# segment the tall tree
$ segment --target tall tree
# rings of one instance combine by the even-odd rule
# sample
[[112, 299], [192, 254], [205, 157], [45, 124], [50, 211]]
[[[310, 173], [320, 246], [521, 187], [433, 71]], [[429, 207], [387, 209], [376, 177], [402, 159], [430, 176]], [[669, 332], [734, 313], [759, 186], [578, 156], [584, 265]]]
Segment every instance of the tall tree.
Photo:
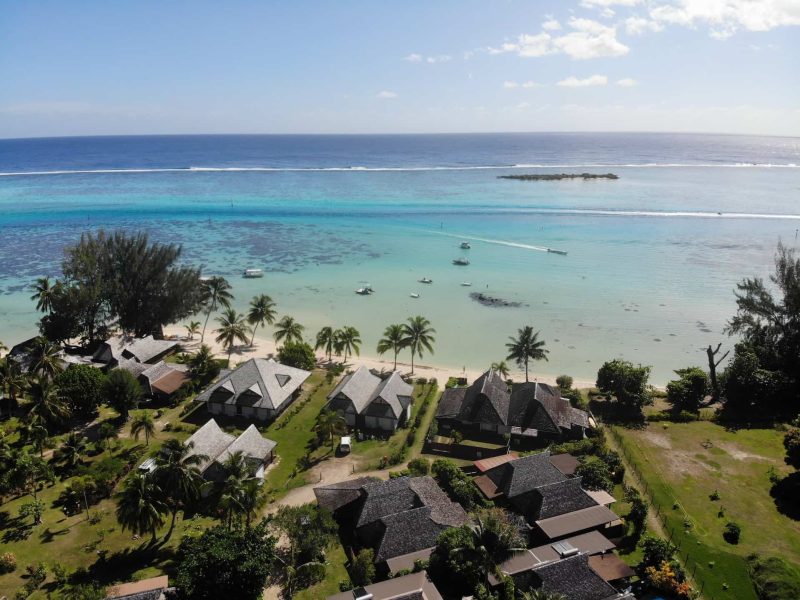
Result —
[[227, 308], [217, 320], [220, 326], [216, 331], [217, 335], [215, 342], [222, 343], [223, 348], [227, 350], [227, 363], [230, 367], [230, 359], [235, 342], [247, 343], [247, 337], [248, 329], [244, 315], [237, 313], [233, 308]]
[[414, 359], [415, 355], [422, 359], [424, 350], [426, 350], [433, 355], [433, 343], [435, 343], [434, 335], [436, 331], [431, 325], [430, 321], [426, 318], [418, 315], [419, 316], [410, 317], [403, 326], [404, 335], [403, 342], [404, 347], [410, 348], [411, 354], [411, 373], [414, 374]]
[[274, 323], [277, 313], [275, 308], [275, 304], [271, 297], [265, 294], [260, 294], [251, 300], [247, 319], [252, 328], [252, 335], [249, 346], [253, 346], [255, 334], [258, 327], [266, 324], [271, 325]]
[[493, 363], [492, 363], [490, 367], [493, 371], [497, 372], [503, 379], [507, 379], [509, 376], [509, 369], [507, 364], [505, 360]]
[[0, 385], [2, 389], [7, 395], [11, 409], [16, 407], [18, 397], [23, 394], [28, 385], [28, 375], [24, 373], [17, 362], [7, 358], [0, 362]]
[[37, 373], [51, 379], [64, 370], [64, 363], [60, 356], [62, 351], [58, 345], [48, 340], [42, 336], [37, 336], [31, 346], [30, 353], [30, 373]]
[[102, 400], [102, 392], [105, 379], [104, 373], [99, 369], [89, 365], [79, 364], [73, 364], [55, 377], [55, 383], [61, 396], [68, 404], [73, 412], [87, 417], [95, 414], [98, 406]]
[[42, 457], [35, 455], [24, 449], [17, 449], [9, 452], [4, 456], [4, 481], [9, 488], [18, 492], [31, 495], [34, 501], [38, 501], [38, 493], [40, 484], [45, 481], [53, 481], [54, 477], [51, 467]]
[[717, 369], [722, 362], [728, 355], [730, 351], [726, 351], [719, 359], [715, 358], [720, 351], [722, 344], [719, 342], [715, 350], [710, 343], [705, 351], [707, 355], [712, 397], [712, 401], [715, 402], [719, 401], [720, 397], [720, 388], [717, 373]]
[[126, 480], [122, 490], [117, 495], [116, 517], [123, 530], [128, 530], [139, 535], [150, 533], [154, 543], [158, 528], [162, 526], [164, 521], [164, 516], [169, 510], [163, 499], [165, 494], [156, 484], [151, 475], [136, 471]]
[[628, 361], [616, 359], [604, 363], [598, 371], [596, 385], [601, 392], [612, 395], [621, 406], [632, 411], [634, 417], [640, 417], [643, 406], [652, 404], [653, 400], [648, 382], [650, 371], [650, 366], [636, 366]]
[[315, 346], [315, 350], [323, 349], [330, 362], [332, 359], [332, 355], [336, 341], [335, 330], [329, 326], [325, 326], [317, 333]]
[[392, 370], [397, 370], [397, 357], [400, 351], [404, 348], [405, 340], [405, 330], [403, 324], [390, 324], [384, 331], [383, 336], [379, 341], [377, 347], [377, 352], [382, 355], [389, 351], [393, 352], [394, 365]]
[[40, 457], [43, 457], [44, 443], [49, 436], [45, 421], [40, 416], [33, 414], [28, 417], [19, 429], [20, 437], [27, 443], [32, 444], [35, 450], [39, 453]]
[[360, 355], [360, 346], [362, 342], [359, 331], [355, 327], [349, 326], [345, 326], [336, 332], [336, 337], [335, 346], [338, 353], [343, 353], [343, 363], [347, 361], [348, 355]]
[[235, 519], [244, 516], [248, 510], [248, 502], [246, 498], [248, 482], [254, 479], [252, 472], [242, 451], [236, 451], [229, 455], [221, 465], [224, 476], [222, 480], [213, 484], [218, 501], [218, 505], [225, 517], [226, 526], [230, 529], [233, 525]]
[[136, 407], [142, 396], [142, 389], [139, 383], [129, 372], [122, 369], [114, 369], [107, 375], [103, 389], [103, 394], [107, 402], [119, 413], [123, 420], [127, 420], [131, 409]]
[[44, 313], [50, 313], [53, 307], [52, 304], [54, 292], [54, 288], [59, 285], [57, 281], [55, 285], [51, 284], [50, 278], [45, 276], [38, 278], [33, 286], [34, 293], [29, 299], [37, 301], [36, 308], [37, 310]]
[[304, 329], [304, 326], [297, 322], [293, 317], [286, 315], [280, 319], [276, 325], [274, 336], [277, 343], [283, 341], [287, 343], [292, 342], [303, 342], [302, 337]]
[[149, 411], [142, 411], [132, 418], [130, 431], [136, 441], [138, 441], [140, 435], [143, 434], [145, 438], [147, 447], [149, 444], [149, 439], [156, 436], [155, 424], [151, 414]]
[[47, 426], [49, 431], [63, 427], [72, 414], [69, 407], [60, 395], [54, 383], [45, 377], [39, 376], [31, 381], [28, 387], [28, 392], [31, 402], [29, 415], [39, 417]]
[[538, 338], [540, 332], [534, 332], [532, 326], [526, 326], [518, 330], [517, 338], [511, 336], [506, 346], [509, 352], [507, 359], [515, 361], [517, 365], [525, 370], [525, 381], [529, 382], [529, 361], [546, 360], [550, 351], [544, 348], [545, 342]]
[[153, 473], [153, 477], [158, 486], [166, 495], [166, 499], [171, 515], [170, 528], [164, 540], [170, 539], [174, 529], [177, 513], [181, 506], [185, 507], [199, 499], [203, 478], [199, 468], [208, 458], [205, 454], [194, 453], [194, 442], [189, 442], [185, 444], [174, 438], [171, 438], [165, 442], [156, 456], [155, 469]]
[[667, 400], [676, 412], [687, 411], [693, 413], [697, 413], [709, 390], [709, 379], [706, 373], [699, 367], [690, 367], [674, 371], [680, 377], [667, 383]]
[[183, 325], [187, 331], [187, 335], [190, 341], [194, 340], [194, 336], [200, 332], [200, 327], [201, 323], [198, 321], [190, 321], [189, 324]]
[[191, 378], [203, 385], [207, 384], [219, 374], [220, 368], [209, 346], [202, 344], [195, 354], [193, 354], [189, 360]]
[[211, 314], [219, 309], [220, 307], [229, 308], [233, 298], [230, 284], [224, 277], [218, 276], [214, 276], [202, 282], [202, 303], [205, 308], [206, 316], [201, 335], [201, 345], [203, 342], [206, 329]]
[[56, 459], [68, 469], [74, 469], [80, 465], [86, 452], [86, 442], [84, 437], [72, 431], [67, 437], [63, 443], [57, 450], [55, 454]]
[[335, 449], [335, 436], [339, 433], [346, 431], [346, 422], [336, 411], [323, 409], [317, 417], [317, 421], [313, 429], [322, 437], [329, 440], [331, 444], [331, 448]]

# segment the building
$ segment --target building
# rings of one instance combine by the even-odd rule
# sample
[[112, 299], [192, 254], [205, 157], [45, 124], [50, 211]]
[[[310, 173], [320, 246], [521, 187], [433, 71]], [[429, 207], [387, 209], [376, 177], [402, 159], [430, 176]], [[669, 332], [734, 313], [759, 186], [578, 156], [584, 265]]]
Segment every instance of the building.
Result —
[[542, 452], [499, 464], [474, 479], [475, 484], [488, 499], [508, 504], [533, 526], [532, 539], [544, 541], [555, 540], [596, 529], [605, 529], [615, 526], [619, 520], [618, 516], [608, 508], [605, 496], [600, 501], [581, 488], [581, 477], [568, 477], [554, 465], [549, 452]]
[[352, 373], [345, 376], [328, 397], [328, 407], [338, 412], [350, 427], [372, 430], [392, 431], [410, 419], [413, 387], [402, 379], [398, 372], [393, 372], [387, 377], [381, 378], [363, 366]]
[[316, 487], [314, 491], [319, 505], [332, 511], [343, 527], [352, 530], [355, 539], [361, 546], [373, 548], [375, 554], [375, 563], [385, 572], [393, 573], [413, 567], [415, 561], [429, 557], [441, 532], [451, 527], [458, 527], [468, 522], [468, 516], [460, 505], [451, 501], [431, 477], [401, 477], [384, 481], [376, 481], [366, 478], [354, 481]]
[[455, 429], [467, 433], [479, 433], [501, 435], [507, 434], [516, 439], [555, 441], [583, 438], [587, 429], [594, 425], [588, 412], [572, 407], [568, 399], [561, 397], [559, 388], [536, 382], [515, 384], [511, 390], [499, 374], [490, 369], [468, 387], [446, 389], [437, 408], [436, 417], [440, 433]]
[[[198, 466], [205, 480], [218, 481], [226, 477], [222, 466], [226, 459], [238, 451], [242, 452], [253, 476], [262, 480], [266, 468], [274, 458], [274, 450], [277, 444], [273, 441], [263, 437], [254, 425], [250, 425], [246, 430], [237, 437], [223, 431], [218, 425], [214, 419], [210, 419], [187, 440], [185, 444], [194, 443], [191, 455], [202, 455], [206, 457]], [[145, 468], [146, 462], [139, 468]]]
[[247, 361], [234, 370], [224, 373], [217, 381], [197, 396], [196, 401], [206, 403], [208, 411], [212, 414], [234, 417], [239, 416], [264, 422], [277, 418], [300, 393], [302, 384], [309, 378], [310, 372], [281, 364], [271, 359], [254, 358]]
[[157, 340], [152, 335], [140, 338], [134, 338], [126, 336], [114, 336], [99, 345], [92, 358], [92, 362], [104, 364], [109, 371], [125, 361], [132, 361], [137, 363], [153, 365], [179, 350], [179, 345], [176, 341], [164, 340]]
[[121, 584], [109, 587], [106, 591], [106, 600], [163, 600], [175, 590], [169, 587], [167, 576], [158, 576], [133, 582]]
[[442, 600], [442, 596], [423, 570], [419, 572], [399, 577], [329, 596], [326, 600]]

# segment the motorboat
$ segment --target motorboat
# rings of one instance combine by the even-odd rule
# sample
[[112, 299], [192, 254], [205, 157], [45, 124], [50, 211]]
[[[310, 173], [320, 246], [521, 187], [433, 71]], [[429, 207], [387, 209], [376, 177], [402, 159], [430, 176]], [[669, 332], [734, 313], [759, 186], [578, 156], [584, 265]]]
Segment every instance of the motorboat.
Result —
[[560, 255], [567, 255], [567, 251], [553, 249], [551, 248], [547, 248], [547, 252], [550, 253], [552, 253]]
[[472, 283], [470, 282], [461, 282], [461, 286], [468, 287], [472, 286]]
[[460, 243], [460, 248], [463, 249], [467, 250], [471, 248], [470, 242], [464, 241]]
[[424, 277], [418, 280], [420, 283], [427, 284], [432, 284], [433, 282], [434, 281], [430, 278], [428, 277]]
[[420, 294], [415, 292], [410, 294], [410, 297], [416, 299], [420, 297]]
[[243, 273], [243, 278], [260, 278], [264, 276], [263, 269], [245, 269]]
[[464, 258], [457, 258], [459, 259], [455, 259], [452, 261], [453, 265], [460, 266], [466, 266], [470, 264], [470, 261]]
[[374, 293], [374, 291], [372, 287], [368, 284], [363, 287], [359, 288], [355, 290], [355, 293], [361, 295], [370, 295]]

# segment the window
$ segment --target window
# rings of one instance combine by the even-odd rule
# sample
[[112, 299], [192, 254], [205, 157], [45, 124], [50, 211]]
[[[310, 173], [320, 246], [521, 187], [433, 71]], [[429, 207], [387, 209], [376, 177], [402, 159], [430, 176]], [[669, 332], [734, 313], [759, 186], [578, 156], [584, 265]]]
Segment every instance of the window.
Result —
[[236, 414], [238, 415], [242, 415], [242, 406], [237, 404], [236, 407]]

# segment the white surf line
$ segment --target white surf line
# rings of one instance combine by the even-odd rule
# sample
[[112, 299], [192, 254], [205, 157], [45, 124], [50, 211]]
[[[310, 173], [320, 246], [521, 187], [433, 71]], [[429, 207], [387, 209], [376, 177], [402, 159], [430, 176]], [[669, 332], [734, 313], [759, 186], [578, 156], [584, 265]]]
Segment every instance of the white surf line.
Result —
[[440, 231], [422, 229], [418, 231], [436, 234], [457, 239], [473, 241], [477, 241], [485, 243], [505, 246], [530, 250], [544, 252], [548, 251], [547, 247], [526, 244], [478, 237], [465, 235], [458, 235]]

